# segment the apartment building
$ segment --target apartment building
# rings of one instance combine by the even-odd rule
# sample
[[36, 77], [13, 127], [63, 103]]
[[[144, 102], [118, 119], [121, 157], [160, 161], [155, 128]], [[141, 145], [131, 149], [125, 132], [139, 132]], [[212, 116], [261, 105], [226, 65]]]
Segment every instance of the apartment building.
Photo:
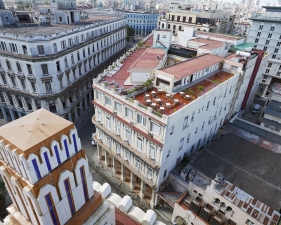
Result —
[[[0, 27], [0, 84], [1, 88], [0, 95], [1, 115], [7, 121], [13, 120], [38, 109], [44, 108], [73, 122], [77, 121], [91, 104], [93, 98], [93, 94], [91, 86], [91, 79], [94, 77], [123, 53], [126, 46], [126, 20], [124, 17], [108, 16], [91, 16], [80, 19], [80, 11], [70, 2], [53, 1], [54, 6], [49, 8], [42, 8], [38, 11], [42, 13], [30, 18], [35, 23], [22, 24], [18, 24], [17, 27], [11, 28], [8, 23]], [[12, 13], [10, 24], [14, 22]], [[7, 9], [0, 12], [1, 13], [8, 13]]]
[[281, 88], [281, 84], [279, 83], [275, 83], [270, 86], [269, 90], [269, 95], [267, 104], [264, 109], [263, 112], [260, 126], [261, 128], [278, 135], [281, 135]]
[[[214, 139], [218, 129], [237, 109], [242, 101], [241, 96], [247, 86], [241, 85], [243, 81], [248, 82], [250, 77], [242, 75], [245, 67], [242, 62], [238, 65], [230, 60], [225, 59], [215, 55], [207, 54], [169, 66], [165, 67], [166, 55], [165, 50], [153, 48], [152, 41], [150, 37], [143, 45], [151, 47], [140, 49], [135, 47], [122, 57], [106, 71], [93, 80], [95, 113], [92, 120], [96, 127], [95, 141], [97, 141], [99, 159], [117, 176], [133, 190], [153, 206], [157, 200], [156, 193], [160, 185], [167, 177], [169, 173], [184, 157], [201, 148]], [[249, 71], [253, 69], [256, 60], [256, 56], [250, 56], [249, 61]]]
[[196, 11], [189, 8], [181, 8], [184, 7], [177, 3], [171, 3], [170, 6], [169, 12], [159, 18], [158, 23], [158, 28], [163, 29], [169, 29], [173, 30], [173, 34], [183, 30], [185, 26], [190, 26], [195, 28], [196, 30], [201, 31], [219, 33], [229, 33], [232, 29], [234, 21], [234, 16], [230, 16], [230, 12], [224, 11], [213, 10], [203, 11], [202, 10]]
[[131, 11], [129, 12], [125, 12], [124, 15], [126, 16], [127, 20], [127, 25], [134, 28], [135, 30], [135, 34], [138, 35], [146, 36], [150, 34], [157, 26], [157, 20], [159, 15], [158, 13], [146, 12]]
[[[271, 179], [279, 165], [280, 155], [268, 149], [263, 148], [231, 133], [229, 133], [220, 140], [211, 144], [204, 149], [188, 163], [185, 168], [172, 171], [169, 176], [169, 189], [162, 190], [159, 194], [163, 200], [167, 201], [172, 198], [174, 203], [172, 221], [180, 224], [191, 224], [204, 225], [208, 224], [229, 225], [243, 224], [252, 225], [263, 225], [278, 224], [280, 221], [280, 198], [281, 194], [278, 186], [280, 182], [278, 179]], [[184, 193], [184, 194], [177, 197], [177, 193]], [[272, 160], [261, 160], [267, 158]], [[238, 171], [237, 168], [243, 168]], [[252, 154], [254, 150], [255, 154]]]
[[276, 82], [280, 82], [281, 68], [281, 54], [280, 50], [281, 42], [281, 36], [279, 33], [281, 26], [280, 20], [281, 16], [281, 7], [264, 6], [265, 12], [261, 13], [254, 13], [251, 18], [252, 22], [252, 25], [247, 38], [247, 42], [254, 43], [256, 49], [260, 49], [265, 51], [265, 54], [270, 54], [267, 65], [263, 72], [264, 74], [261, 80], [256, 94], [264, 98], [267, 98], [269, 93], [268, 89], [272, 84]]

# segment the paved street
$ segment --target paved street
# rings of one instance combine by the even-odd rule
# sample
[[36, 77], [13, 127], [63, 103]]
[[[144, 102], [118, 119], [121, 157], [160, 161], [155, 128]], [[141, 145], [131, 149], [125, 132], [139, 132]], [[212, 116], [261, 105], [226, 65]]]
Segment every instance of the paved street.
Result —
[[[89, 161], [90, 170], [93, 176], [93, 180], [98, 182], [101, 184], [107, 183], [110, 184], [112, 192], [116, 193], [122, 197], [126, 195], [131, 196], [133, 200], [133, 204], [141, 208], [146, 212], [149, 208], [148, 204], [141, 200], [137, 194], [133, 192], [115, 176], [113, 176], [112, 172], [105, 169], [102, 163], [97, 161], [97, 151], [96, 147], [91, 145], [91, 136], [94, 131], [95, 133], [95, 128], [91, 120], [92, 116], [94, 113], [94, 108], [88, 115], [81, 126], [77, 127], [78, 131], [78, 134], [80, 138], [82, 143], [82, 147], [85, 151]], [[158, 211], [157, 214], [157, 219], [167, 224], [171, 224], [170, 219], [165, 217], [161, 212], [161, 217]], [[95, 162], [93, 162], [93, 157], [94, 159]]]

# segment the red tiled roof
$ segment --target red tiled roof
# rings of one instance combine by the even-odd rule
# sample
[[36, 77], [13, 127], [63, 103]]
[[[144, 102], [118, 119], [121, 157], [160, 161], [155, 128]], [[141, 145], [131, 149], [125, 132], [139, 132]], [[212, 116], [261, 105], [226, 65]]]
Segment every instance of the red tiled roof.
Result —
[[[157, 67], [157, 66], [161, 60], [166, 51], [167, 50], [161, 49], [148, 49], [135, 61], [136, 62], [132, 64], [129, 69], [137, 68], [141, 68], [145, 69], [149, 68], [153, 68]], [[159, 58], [157, 57], [158, 55], [159, 57]]]
[[[110, 82], [114, 80], [115, 82], [119, 84], [119, 86], [124, 86], [125, 81], [127, 80], [130, 75], [130, 72], [128, 71], [130, 68], [132, 64], [134, 64], [135, 61], [139, 59], [140, 55], [141, 57], [147, 49], [138, 49], [140, 50], [135, 50], [128, 58], [127, 57], [123, 63], [123, 65], [120, 70], [115, 73], [112, 77], [105, 77], [104, 80]], [[153, 38], [152, 36], [145, 42], [144, 46], [149, 46], [151, 47], [153, 43]]]
[[223, 61], [224, 59], [221, 57], [215, 55], [207, 54], [206, 54], [187, 61], [182, 62], [165, 68], [161, 69], [160, 70], [169, 74], [173, 75], [175, 78], [180, 79], [210, 66]]
[[221, 41], [214, 40], [202, 38], [198, 38], [191, 40], [194, 41], [198, 41], [199, 43], [203, 43], [206, 45], [200, 46], [199, 47], [199, 48], [208, 49], [212, 49], [217, 48], [223, 46], [224, 43]]

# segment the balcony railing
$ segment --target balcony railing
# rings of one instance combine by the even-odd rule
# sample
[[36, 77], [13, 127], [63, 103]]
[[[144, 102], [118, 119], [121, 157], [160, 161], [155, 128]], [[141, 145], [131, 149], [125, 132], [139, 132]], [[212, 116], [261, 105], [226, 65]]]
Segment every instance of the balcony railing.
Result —
[[134, 167], [129, 163], [125, 160], [121, 158], [121, 156], [116, 154], [115, 152], [110, 149], [105, 145], [98, 139], [94, 136], [95, 141], [105, 150], [113, 156], [132, 172], [147, 184], [152, 187], [156, 187], [156, 183], [155, 183], [151, 180], [139, 173], [135, 167]]
[[157, 162], [146, 157], [141, 153], [136, 150], [136, 149], [131, 146], [120, 137], [116, 136], [112, 131], [110, 131], [103, 126], [99, 123], [93, 118], [92, 120], [93, 124], [108, 135], [117, 142], [123, 146], [124, 146], [127, 148], [139, 158], [143, 161], [145, 162], [151, 167], [158, 170], [160, 169], [160, 167]]

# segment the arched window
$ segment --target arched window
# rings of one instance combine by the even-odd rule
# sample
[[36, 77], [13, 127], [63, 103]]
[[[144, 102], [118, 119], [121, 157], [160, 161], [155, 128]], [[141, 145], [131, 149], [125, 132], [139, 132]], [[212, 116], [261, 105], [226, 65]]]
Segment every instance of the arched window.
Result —
[[179, 26], [179, 31], [181, 31], [181, 26]]
[[164, 24], [162, 24], [162, 28], [164, 28]]
[[170, 24], [168, 24], [168, 29], [170, 29]]
[[176, 29], [176, 25], [173, 25], [173, 29], [175, 30]]

